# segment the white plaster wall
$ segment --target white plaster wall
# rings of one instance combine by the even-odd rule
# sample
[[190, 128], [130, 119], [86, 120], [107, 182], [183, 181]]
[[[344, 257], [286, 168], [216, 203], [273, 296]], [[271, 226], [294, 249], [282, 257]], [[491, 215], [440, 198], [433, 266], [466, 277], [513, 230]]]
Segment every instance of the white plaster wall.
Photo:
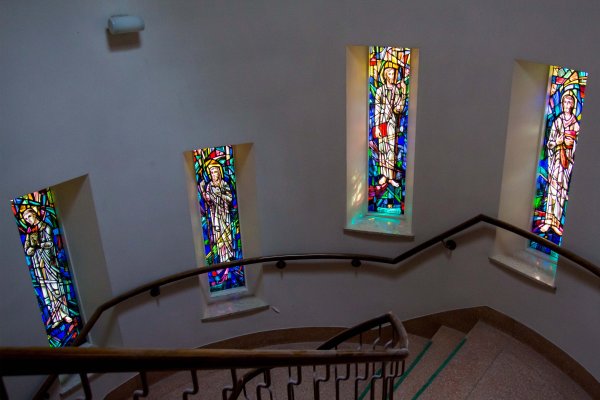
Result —
[[[182, 152], [203, 146], [253, 142], [256, 158], [258, 215], [263, 255], [297, 252], [361, 252], [392, 256], [478, 213], [498, 214], [512, 74], [515, 59], [580, 68], [590, 73], [563, 245], [599, 264], [598, 223], [600, 124], [600, 56], [598, 52], [600, 3], [591, 1], [440, 1], [240, 1], [65, 1], [43, 2], [28, 0], [16, 2], [0, 1], [0, 235], [2, 259], [0, 346], [46, 345], [9, 202], [11, 198], [88, 173], [110, 285], [115, 295], [155, 278], [194, 267], [194, 254]], [[164, 290], [160, 299], [141, 298], [116, 311], [124, 346], [191, 346], [259, 330], [293, 326], [348, 325], [391, 309], [403, 319], [453, 308], [488, 305], [515, 318], [546, 336], [600, 378], [596, 352], [600, 326], [600, 284], [588, 274], [576, 272], [569, 264], [560, 266], [555, 294], [489, 264], [494, 230], [481, 228], [458, 239], [459, 247], [451, 256], [438, 248], [409, 262], [403, 274], [368, 266], [357, 270], [332, 264], [289, 267], [283, 273], [267, 265], [263, 278], [264, 296], [282, 313], [264, 312], [219, 322], [202, 323], [197, 281], [189, 281]], [[342, 233], [345, 220], [345, 73], [346, 45], [393, 44], [421, 49], [414, 201], [414, 242]], [[139, 14], [147, 23], [137, 48], [111, 50], [104, 30], [108, 16], [121, 13]], [[20, 380], [9, 380], [8, 387], [27, 399], [31, 389]]]

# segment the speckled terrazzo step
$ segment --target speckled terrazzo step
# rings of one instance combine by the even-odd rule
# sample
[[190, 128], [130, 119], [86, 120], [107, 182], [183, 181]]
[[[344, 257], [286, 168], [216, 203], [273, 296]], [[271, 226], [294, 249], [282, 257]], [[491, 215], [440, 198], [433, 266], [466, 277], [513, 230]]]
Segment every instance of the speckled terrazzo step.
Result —
[[[410, 369], [411, 365], [417, 365], [423, 353], [427, 351], [431, 344], [431, 340], [417, 335], [408, 334], [409, 343], [408, 347], [410, 352], [409, 356], [405, 361], [405, 375]], [[362, 382], [359, 386], [358, 397], [361, 400], [365, 400], [370, 399], [372, 387], [368, 382]], [[379, 382], [375, 387], [374, 393], [376, 399], [381, 398], [381, 390], [382, 388]], [[400, 378], [394, 381], [398, 382]], [[353, 393], [351, 399], [354, 396]]]
[[[294, 394], [296, 399], [314, 399], [314, 389], [312, 378], [313, 371], [312, 367], [302, 368], [303, 383], [294, 387]], [[287, 379], [287, 370], [281, 369], [273, 369], [272, 380], [275, 382], [273, 392], [275, 399], [287, 399], [286, 387]], [[405, 363], [406, 366], [410, 365], [414, 358], [426, 347], [430, 340], [416, 335], [408, 334], [410, 354]], [[352, 369], [349, 371], [350, 379], [339, 382], [340, 393], [339, 398], [344, 399], [355, 399], [355, 390], [353, 378], [356, 372]], [[335, 386], [331, 381], [321, 384], [319, 392], [321, 399], [335, 399]], [[371, 395], [370, 391], [371, 387], [368, 381], [361, 381], [357, 387], [358, 398], [369, 399]], [[287, 345], [268, 346], [270, 348], [315, 348], [317, 346], [304, 346], [300, 344], [294, 344], [294, 347]], [[380, 398], [381, 394], [381, 386], [380, 382], [375, 385], [375, 398]], [[323, 367], [318, 367], [317, 372], [321, 377], [325, 377], [325, 371]], [[338, 374], [343, 375], [347, 373], [344, 369], [344, 366], [339, 366]], [[362, 374], [364, 370], [361, 368], [358, 374]], [[355, 345], [350, 344], [349, 349]], [[336, 373], [332, 368], [331, 373]]]
[[394, 399], [412, 399], [428, 380], [437, 369], [459, 344], [464, 337], [464, 333], [458, 331], [448, 327], [442, 326], [431, 339], [432, 344], [412, 371], [410, 371], [406, 377], [398, 387], [394, 395]]
[[[440, 399], [495, 400], [563, 400], [590, 400], [590, 396], [563, 372], [534, 350], [515, 339], [482, 322], [478, 322], [467, 335], [447, 327], [441, 327], [431, 340], [409, 334], [409, 349], [411, 353], [406, 365], [408, 370], [404, 378], [397, 382], [394, 399], [436, 400]], [[172, 375], [163, 374], [162, 379], [152, 385], [148, 399], [180, 399], [183, 390], [191, 387], [190, 372], [180, 372]], [[199, 371], [198, 375], [200, 383], [200, 392], [189, 399], [221, 399], [221, 387], [230, 383], [229, 371]], [[294, 390], [296, 400], [313, 399], [312, 367], [302, 368], [304, 382]], [[286, 399], [287, 369], [275, 369], [272, 374], [274, 399]], [[312, 349], [318, 346], [317, 342], [272, 345], [263, 348], [296, 349]], [[354, 399], [354, 387], [349, 381], [341, 383], [341, 399]], [[335, 399], [334, 386], [330, 383], [323, 386], [320, 392], [320, 399]], [[358, 391], [362, 399], [371, 399], [371, 393], [367, 383], [362, 381]], [[131, 390], [121, 396], [108, 396], [112, 400], [131, 398]], [[377, 385], [374, 392], [376, 396], [380, 396], [381, 386]], [[255, 389], [250, 389], [249, 398], [255, 399]], [[269, 398], [267, 392], [263, 392], [263, 398]]]
[[480, 321], [474, 327], [468, 334], [465, 344], [418, 399], [422, 400], [455, 399], [484, 400], [482, 399], [507, 400], [552, 400], [591, 399], [585, 392], [561, 371], [532, 349], [513, 338]]

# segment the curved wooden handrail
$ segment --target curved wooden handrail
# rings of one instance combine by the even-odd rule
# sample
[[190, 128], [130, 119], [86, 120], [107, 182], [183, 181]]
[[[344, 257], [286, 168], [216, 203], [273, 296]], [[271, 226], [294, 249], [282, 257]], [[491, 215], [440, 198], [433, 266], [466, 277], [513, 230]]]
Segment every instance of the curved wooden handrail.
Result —
[[588, 271], [600, 278], [600, 267], [580, 256], [532, 233], [500, 220], [480, 214], [410, 249], [394, 258], [362, 254], [342, 253], [314, 253], [279, 255], [256, 257], [227, 262], [215, 265], [196, 268], [167, 276], [150, 282], [132, 289], [107, 301], [98, 307], [84, 326], [75, 345], [81, 344], [102, 313], [111, 308], [133, 297], [160, 287], [189, 278], [225, 268], [283, 261], [308, 260], [347, 260], [388, 264], [397, 264], [479, 223], [484, 222], [511, 232], [542, 245], [579, 265]]
[[367, 351], [329, 350], [251, 350], [229, 349], [133, 349], [77, 348], [69, 347], [53, 349], [46, 347], [32, 347], [22, 348], [0, 347], [1, 358], [0, 375], [5, 376], [43, 375], [59, 371], [64, 374], [126, 372], [170, 371], [196, 369], [201, 370], [209, 370], [239, 368], [272, 368], [293, 365], [301, 366], [389, 361], [397, 361], [409, 355], [406, 348]]
[[388, 345], [397, 348], [408, 348], [408, 335], [401, 321], [393, 314], [390, 312], [346, 329], [329, 339], [318, 347], [317, 350], [330, 350], [343, 343], [360, 334], [385, 324], [390, 324], [393, 333], [392, 342]]
[[[225, 268], [244, 265], [245, 266], [264, 263], [301, 260], [351, 260], [356, 267], [361, 261], [385, 264], [397, 264], [481, 222], [495, 226], [514, 233], [548, 248], [563, 257], [575, 263], [600, 279], [600, 267], [580, 256], [532, 233], [500, 220], [483, 214], [479, 214], [452, 228], [417, 245], [394, 258], [362, 254], [340, 253], [316, 253], [277, 255], [250, 258], [223, 263], [205, 267], [196, 268], [167, 276], [150, 282], [132, 289], [105, 302], [98, 307], [84, 326], [73, 346], [78, 346], [83, 343], [87, 335], [105, 311], [135, 296], [172, 283]], [[48, 377], [38, 393], [47, 391], [57, 376], [53, 375]]]

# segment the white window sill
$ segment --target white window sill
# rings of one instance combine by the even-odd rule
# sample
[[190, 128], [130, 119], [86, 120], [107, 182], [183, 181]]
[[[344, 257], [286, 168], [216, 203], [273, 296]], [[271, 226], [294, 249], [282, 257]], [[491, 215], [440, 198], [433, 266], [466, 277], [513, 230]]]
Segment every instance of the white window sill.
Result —
[[269, 308], [269, 304], [263, 300], [255, 296], [247, 296], [225, 298], [216, 302], [208, 304], [205, 306], [202, 322], [206, 322], [254, 311], [261, 311]]
[[397, 216], [370, 214], [362, 214], [354, 217], [346, 226], [344, 230], [348, 232], [359, 232], [395, 236], [410, 239], [415, 239], [409, 222], [405, 217]]
[[511, 255], [494, 254], [488, 258], [496, 264], [514, 271], [542, 285], [556, 289], [556, 272], [557, 260], [547, 255], [532, 249], [527, 249], [516, 252]]

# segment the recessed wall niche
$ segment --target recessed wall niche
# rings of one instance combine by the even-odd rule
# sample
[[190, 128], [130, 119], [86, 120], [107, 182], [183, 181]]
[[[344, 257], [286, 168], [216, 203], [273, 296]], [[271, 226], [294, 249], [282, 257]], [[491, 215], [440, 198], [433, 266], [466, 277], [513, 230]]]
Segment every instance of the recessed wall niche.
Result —
[[[89, 175], [84, 175], [73, 179], [46, 187], [53, 193], [55, 210], [62, 229], [61, 236], [64, 241], [63, 245], [68, 256], [69, 266], [77, 292], [81, 314], [85, 323], [87, 317], [91, 316], [97, 307], [115, 295], [112, 291], [107, 271], [106, 264]], [[113, 310], [108, 310], [98, 321], [86, 339], [89, 345], [104, 347], [122, 345], [121, 333], [118, 324], [113, 324]]]
[[[413, 239], [412, 214], [414, 174], [416, 116], [418, 92], [419, 49], [413, 48], [395, 48], [406, 55], [410, 54], [410, 68], [400, 68], [401, 62], [370, 56], [370, 46], [346, 46], [346, 200], [346, 219], [345, 230], [351, 232], [363, 232], [384, 234]], [[370, 128], [369, 103], [369, 69], [374, 63], [380, 66], [380, 76], [383, 81], [388, 65], [394, 66], [394, 77], [390, 77], [398, 88], [404, 84], [401, 70], [410, 71], [410, 94], [404, 101], [408, 102], [407, 110], [408, 118], [405, 127], [400, 120], [397, 125], [408, 132], [397, 132], [403, 135], [402, 142], [404, 162], [402, 175], [404, 182], [398, 182], [382, 170], [377, 179], [370, 177], [369, 148], [381, 144], [373, 152], [382, 152], [381, 146], [389, 136], [381, 128], [376, 128], [377, 133], [373, 133], [378, 139], [370, 140], [370, 132], [376, 131]], [[402, 201], [402, 212], [395, 213], [385, 212], [384, 208], [373, 205], [373, 198], [380, 198], [386, 201], [384, 192], [395, 192], [397, 187], [401, 188], [404, 183], [404, 195]], [[405, 112], [393, 112], [401, 117]], [[393, 49], [388, 47], [374, 47], [378, 49]], [[370, 186], [370, 179], [378, 182]], [[375, 116], [373, 123], [380, 124]], [[381, 195], [371, 193], [379, 190]]]
[[[235, 166], [237, 201], [237, 212], [239, 216], [239, 227], [244, 258], [261, 256], [259, 220], [257, 214], [256, 178], [255, 159], [252, 143], [232, 145], [235, 158]], [[204, 275], [199, 276], [200, 285], [204, 312], [202, 320], [207, 321], [223, 318], [239, 314], [266, 309], [268, 305], [261, 297], [261, 287], [262, 265], [256, 264], [244, 268], [244, 275], [245, 285], [230, 289], [211, 292], [208, 276]], [[200, 208], [199, 187], [196, 177], [194, 150], [198, 150], [211, 147], [215, 148], [226, 145], [221, 143], [214, 146], [199, 146], [195, 149], [184, 152], [185, 170], [187, 175], [189, 204], [196, 262], [199, 267], [208, 265], [207, 261], [202, 222], [202, 213]]]
[[[579, 132], [579, 125], [588, 73], [572, 69], [516, 60], [513, 73], [505, 155], [499, 212], [499, 218], [520, 228], [534, 233], [558, 245], [561, 243], [570, 176], [574, 165], [575, 146]], [[555, 287], [558, 256], [547, 248], [497, 228], [494, 248], [490, 259], [497, 264], [506, 267], [547, 286]]]

